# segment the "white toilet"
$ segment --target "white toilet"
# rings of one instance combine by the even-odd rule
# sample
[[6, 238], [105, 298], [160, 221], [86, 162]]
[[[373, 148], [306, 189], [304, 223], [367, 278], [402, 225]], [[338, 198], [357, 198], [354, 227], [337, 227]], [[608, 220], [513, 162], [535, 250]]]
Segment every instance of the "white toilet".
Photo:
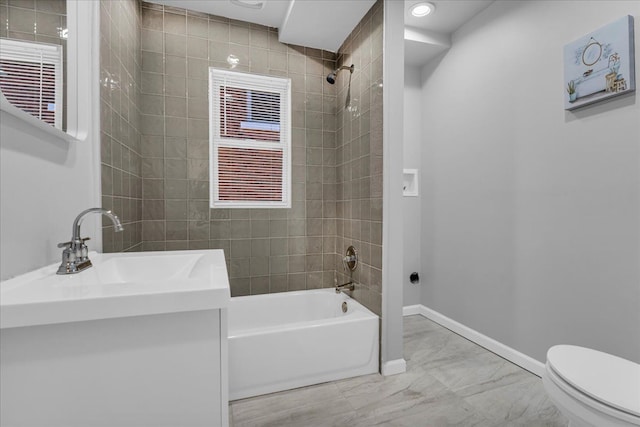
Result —
[[640, 365], [636, 363], [605, 353], [581, 347], [568, 345], [557, 345], [548, 350], [546, 368], [542, 378], [544, 387], [552, 401], [570, 421], [569, 426], [575, 427], [592, 426], [597, 427], [640, 426]]

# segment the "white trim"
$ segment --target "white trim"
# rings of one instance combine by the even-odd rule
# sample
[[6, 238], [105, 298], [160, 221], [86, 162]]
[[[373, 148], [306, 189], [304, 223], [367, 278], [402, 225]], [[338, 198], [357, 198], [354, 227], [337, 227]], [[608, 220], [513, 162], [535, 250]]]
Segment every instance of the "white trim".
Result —
[[483, 334], [460, 323], [436, 311], [426, 307], [423, 305], [419, 304], [417, 305], [407, 306], [403, 307], [403, 316], [418, 314], [435, 322], [457, 334], [477, 344], [509, 361], [538, 376], [542, 377], [545, 367], [543, 363], [524, 354]]
[[[98, 55], [99, 36], [95, 42], [95, 32], [99, 30], [99, 4], [93, 1], [67, 0], [67, 25], [70, 36], [67, 40], [67, 61], [65, 73], [67, 77], [66, 108], [67, 122], [67, 132], [45, 123], [11, 104], [4, 96], [0, 93], [0, 110], [12, 115], [32, 126], [58, 139], [69, 142], [86, 141], [90, 136], [90, 128], [94, 119], [91, 96], [95, 81], [99, 76], [96, 72], [94, 61], [87, 59]], [[77, 37], [76, 34], [93, 35], [85, 37]]]
[[228, 331], [228, 312], [227, 308], [219, 308], [220, 324], [220, 330], [218, 331], [220, 334], [220, 365], [221, 369], [220, 374], [221, 418], [221, 426], [225, 427], [229, 427], [229, 384], [228, 341], [228, 333], [224, 333]]
[[[371, 83], [374, 92], [382, 89], [383, 106], [382, 117], [383, 180], [382, 201], [383, 208], [382, 223], [383, 232], [382, 247], [382, 282], [381, 359], [383, 366], [395, 360], [401, 360], [404, 354], [402, 314], [403, 296], [403, 238], [397, 227], [403, 222], [402, 184], [403, 154], [396, 141], [403, 141], [404, 73], [404, 43], [402, 30], [404, 26], [404, 3], [396, 1], [385, 1], [380, 4], [372, 7], [383, 15], [383, 77]], [[372, 120], [372, 129], [376, 130], [374, 125]]]
[[406, 362], [404, 358], [400, 359], [397, 359], [389, 361], [383, 363], [381, 369], [381, 374], [384, 376], [389, 376], [399, 374], [406, 372]]
[[414, 315], [422, 314], [421, 311], [421, 307], [425, 307], [419, 304], [415, 304], [417, 305], [404, 306], [403, 309], [403, 316], [407, 316]]
[[[209, 158], [210, 168], [210, 208], [290, 208], [292, 201], [291, 187], [292, 177], [292, 171], [291, 96], [291, 79], [287, 78], [262, 75], [226, 70], [213, 67], [209, 67], [209, 138], [210, 154]], [[219, 199], [218, 172], [218, 151], [220, 147], [257, 149], [277, 151], [282, 153], [282, 201], [239, 200], [224, 201]], [[236, 88], [276, 93], [280, 95], [280, 122], [276, 124], [245, 121], [241, 122], [241, 127], [262, 130], [275, 130], [276, 126], [279, 133], [280, 141], [268, 141], [249, 139], [239, 139], [221, 136], [220, 113], [222, 108], [218, 89], [228, 84]]]
[[84, 141], [91, 137], [91, 127], [94, 123], [93, 110], [90, 102], [101, 102], [98, 100], [91, 100], [90, 95], [95, 87], [95, 82], [99, 77], [99, 67], [96, 75], [95, 60], [88, 59], [96, 55], [99, 62], [99, 50], [94, 50], [100, 43], [99, 30], [99, 2], [75, 0], [67, 0], [67, 25], [70, 36], [67, 40], [67, 69], [65, 70], [67, 78], [67, 133], [79, 141]]
[[[77, 76], [78, 80], [74, 86], [76, 92], [74, 96], [80, 108], [87, 111], [75, 111], [76, 122], [73, 128], [74, 135], [87, 141], [92, 147], [93, 165], [91, 178], [93, 182], [92, 188], [93, 200], [92, 206], [102, 206], [101, 153], [101, 134], [100, 121], [101, 117], [100, 82], [100, 8], [97, 2], [84, 2], [80, 4], [76, 1], [77, 14], [80, 21], [78, 24], [87, 35], [81, 43], [80, 48], [90, 48], [86, 53], [76, 47], [76, 54], [84, 55], [85, 59], [82, 64], [77, 64]], [[101, 221], [94, 221], [92, 237], [95, 236], [92, 245], [102, 253], [103, 247], [102, 225]], [[78, 96], [78, 90], [87, 90], [90, 95], [84, 99]], [[69, 115], [67, 106], [67, 116], [69, 120]], [[69, 121], [66, 127], [69, 129]]]
[[60, 140], [68, 142], [77, 142], [77, 139], [62, 130], [48, 124], [36, 117], [16, 107], [7, 100], [0, 91], [0, 111], [6, 112], [28, 124], [32, 127], [37, 129]]

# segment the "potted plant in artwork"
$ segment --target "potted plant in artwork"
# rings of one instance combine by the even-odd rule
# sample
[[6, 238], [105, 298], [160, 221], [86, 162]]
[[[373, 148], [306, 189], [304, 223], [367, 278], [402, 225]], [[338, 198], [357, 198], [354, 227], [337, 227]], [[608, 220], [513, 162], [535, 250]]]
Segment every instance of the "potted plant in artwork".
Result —
[[609, 70], [610, 68], [611, 73], [615, 73], [617, 75], [618, 72], [620, 67], [620, 57], [618, 53], [617, 52], [609, 56], [608, 64]]
[[569, 95], [569, 100], [570, 102], [574, 102], [576, 100], [577, 96], [576, 90], [575, 83], [572, 79], [568, 84], [567, 89], [567, 91]]

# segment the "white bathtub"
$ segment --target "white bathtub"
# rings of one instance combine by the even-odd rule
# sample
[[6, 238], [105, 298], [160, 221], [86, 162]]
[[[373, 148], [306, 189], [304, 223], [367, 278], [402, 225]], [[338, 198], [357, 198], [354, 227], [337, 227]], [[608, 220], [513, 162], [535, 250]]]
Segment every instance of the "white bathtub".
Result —
[[[378, 372], [379, 360], [379, 318], [356, 301], [343, 294], [336, 294], [334, 289], [323, 289], [231, 298], [228, 310], [229, 398], [233, 400], [330, 381]], [[342, 312], [343, 302], [347, 303], [347, 313]]]

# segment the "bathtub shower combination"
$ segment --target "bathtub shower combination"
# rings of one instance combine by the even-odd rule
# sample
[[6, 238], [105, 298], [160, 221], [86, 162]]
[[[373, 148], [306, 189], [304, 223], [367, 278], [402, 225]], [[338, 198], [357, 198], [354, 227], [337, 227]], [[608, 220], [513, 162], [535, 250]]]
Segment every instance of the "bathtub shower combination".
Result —
[[379, 318], [356, 301], [343, 293], [336, 293], [334, 288], [231, 298], [228, 311], [229, 399], [234, 400], [330, 381], [379, 372]]

